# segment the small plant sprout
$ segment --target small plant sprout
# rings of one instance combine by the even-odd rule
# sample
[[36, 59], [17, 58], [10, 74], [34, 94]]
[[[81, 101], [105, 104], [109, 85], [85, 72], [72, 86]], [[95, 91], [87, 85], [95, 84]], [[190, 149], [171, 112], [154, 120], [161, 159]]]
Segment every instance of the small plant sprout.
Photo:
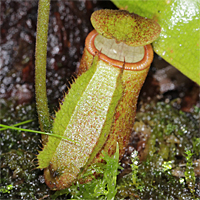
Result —
[[183, 186], [185, 185], [185, 181], [184, 178], [180, 178], [179, 181]]
[[141, 185], [141, 180], [138, 178], [137, 173], [138, 175], [139, 162], [138, 153], [136, 150], [132, 152], [131, 157], [132, 164], [130, 164], [132, 171], [132, 180], [133, 184], [136, 188], [138, 190], [142, 191], [144, 187], [144, 186]]
[[193, 193], [195, 192], [195, 183], [196, 179], [194, 171], [193, 163], [192, 158], [193, 154], [190, 150], [186, 150], [185, 153], [186, 154], [185, 157], [187, 162], [186, 163], [186, 169], [184, 173], [185, 175], [185, 179], [188, 186], [192, 194]]
[[162, 164], [162, 168], [164, 172], [168, 171], [172, 169], [172, 161], [166, 161]]
[[194, 137], [193, 140], [193, 149], [195, 154], [198, 155], [200, 154], [200, 138], [198, 138]]
[[8, 185], [4, 187], [2, 185], [0, 188], [0, 192], [5, 193], [10, 193], [10, 189], [11, 191], [13, 189], [13, 185]]

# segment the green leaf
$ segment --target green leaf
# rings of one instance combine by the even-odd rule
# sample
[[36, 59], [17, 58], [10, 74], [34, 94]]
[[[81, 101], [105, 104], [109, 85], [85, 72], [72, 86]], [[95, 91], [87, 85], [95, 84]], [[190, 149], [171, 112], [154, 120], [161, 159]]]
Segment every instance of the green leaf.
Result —
[[112, 0], [115, 5], [119, 8], [128, 10], [129, 12], [133, 12], [139, 15], [153, 19], [158, 22], [161, 27], [161, 32], [160, 36], [157, 40], [153, 42], [153, 47], [155, 52], [168, 62], [179, 70], [188, 77], [200, 85], [200, 23], [200, 4], [198, 0], [154, 0], [156, 1], [148, 0], [142, 0], [138, 1], [132, 0], [127, 1], [121, 0]]

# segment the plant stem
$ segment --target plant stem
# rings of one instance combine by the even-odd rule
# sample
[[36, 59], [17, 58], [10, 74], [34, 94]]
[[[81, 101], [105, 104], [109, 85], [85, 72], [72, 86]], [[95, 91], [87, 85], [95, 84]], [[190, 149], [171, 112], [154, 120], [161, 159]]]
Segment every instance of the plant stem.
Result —
[[[38, 115], [38, 118], [40, 126], [41, 131], [49, 132], [51, 127], [50, 117], [47, 98], [46, 87], [46, 68], [47, 46], [48, 28], [49, 18], [50, 4], [50, 0], [39, 0], [38, 13], [37, 26], [36, 47], [36, 51], [35, 56], [36, 54], [35, 67], [35, 83], [36, 99], [36, 103]], [[42, 137], [42, 141], [43, 139], [44, 143], [47, 138]]]
[[[26, 120], [28, 121], [21, 122], [14, 125], [12, 126], [14, 127], [26, 124], [32, 122], [34, 120]], [[0, 130], [1, 131], [8, 129], [6, 128], [0, 128]], [[0, 127], [1, 127], [2, 124], [0, 124]]]

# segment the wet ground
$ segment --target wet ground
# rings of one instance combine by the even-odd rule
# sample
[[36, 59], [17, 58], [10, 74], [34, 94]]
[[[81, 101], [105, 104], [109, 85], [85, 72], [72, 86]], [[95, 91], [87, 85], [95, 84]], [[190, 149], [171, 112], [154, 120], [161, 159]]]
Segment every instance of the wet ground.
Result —
[[[0, 103], [1, 108], [0, 117], [1, 123], [9, 125], [15, 124], [32, 118], [33, 122], [23, 127], [31, 129], [39, 130], [39, 126], [37, 122], [37, 116], [35, 108], [34, 79], [35, 40], [36, 34], [37, 7], [38, 1], [1, 1], [1, 17], [0, 21], [1, 41], [0, 78], [1, 82], [0, 89]], [[90, 21], [90, 16], [93, 11], [100, 8], [116, 8], [111, 2], [105, 1], [52, 1], [50, 15], [47, 61], [47, 93], [52, 116], [54, 111], [58, 106], [58, 101], [67, 89], [71, 79], [79, 65], [84, 47], [84, 42], [87, 35], [92, 29]], [[44, 182], [43, 173], [39, 170], [34, 170], [35, 164], [33, 160], [40, 145], [40, 135], [29, 133], [24, 133], [8, 130], [1, 133], [1, 178], [0, 187], [5, 187], [10, 184], [14, 186], [10, 193], [0, 193], [0, 199], [42, 199], [49, 198], [50, 191], [46, 186]], [[138, 113], [144, 112], [144, 110], [153, 110], [146, 105], [149, 105], [161, 110], [161, 106], [155, 106], [157, 102], [169, 103], [176, 109], [186, 112], [194, 112], [195, 106], [200, 108], [199, 97], [199, 87], [176, 69], [156, 54], [146, 81], [141, 92], [138, 105]], [[132, 140], [123, 161], [122, 165], [127, 169], [128, 156], [133, 149], [140, 148], [143, 140], [140, 135], [134, 132], [133, 134], [137, 140]], [[191, 117], [194, 122], [196, 138], [198, 135], [198, 128], [197, 126], [199, 118]], [[136, 121], [142, 120], [139, 114]], [[141, 156], [145, 158], [145, 154], [141, 152]], [[199, 183], [195, 186], [198, 190]], [[188, 117], [194, 114], [188, 114]]]

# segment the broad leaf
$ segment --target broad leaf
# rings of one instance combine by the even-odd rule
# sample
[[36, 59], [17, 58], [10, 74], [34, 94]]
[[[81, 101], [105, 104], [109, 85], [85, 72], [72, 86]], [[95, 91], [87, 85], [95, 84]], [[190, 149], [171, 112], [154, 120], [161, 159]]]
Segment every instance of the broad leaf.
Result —
[[154, 51], [164, 59], [179, 70], [188, 77], [200, 85], [200, 20], [200, 2], [197, 0], [153, 0], [139, 0], [141, 1], [131, 0], [127, 1], [121, 0], [112, 0], [115, 5], [121, 9], [125, 9], [136, 14], [156, 20], [160, 25], [162, 27], [160, 36], [153, 44]]

